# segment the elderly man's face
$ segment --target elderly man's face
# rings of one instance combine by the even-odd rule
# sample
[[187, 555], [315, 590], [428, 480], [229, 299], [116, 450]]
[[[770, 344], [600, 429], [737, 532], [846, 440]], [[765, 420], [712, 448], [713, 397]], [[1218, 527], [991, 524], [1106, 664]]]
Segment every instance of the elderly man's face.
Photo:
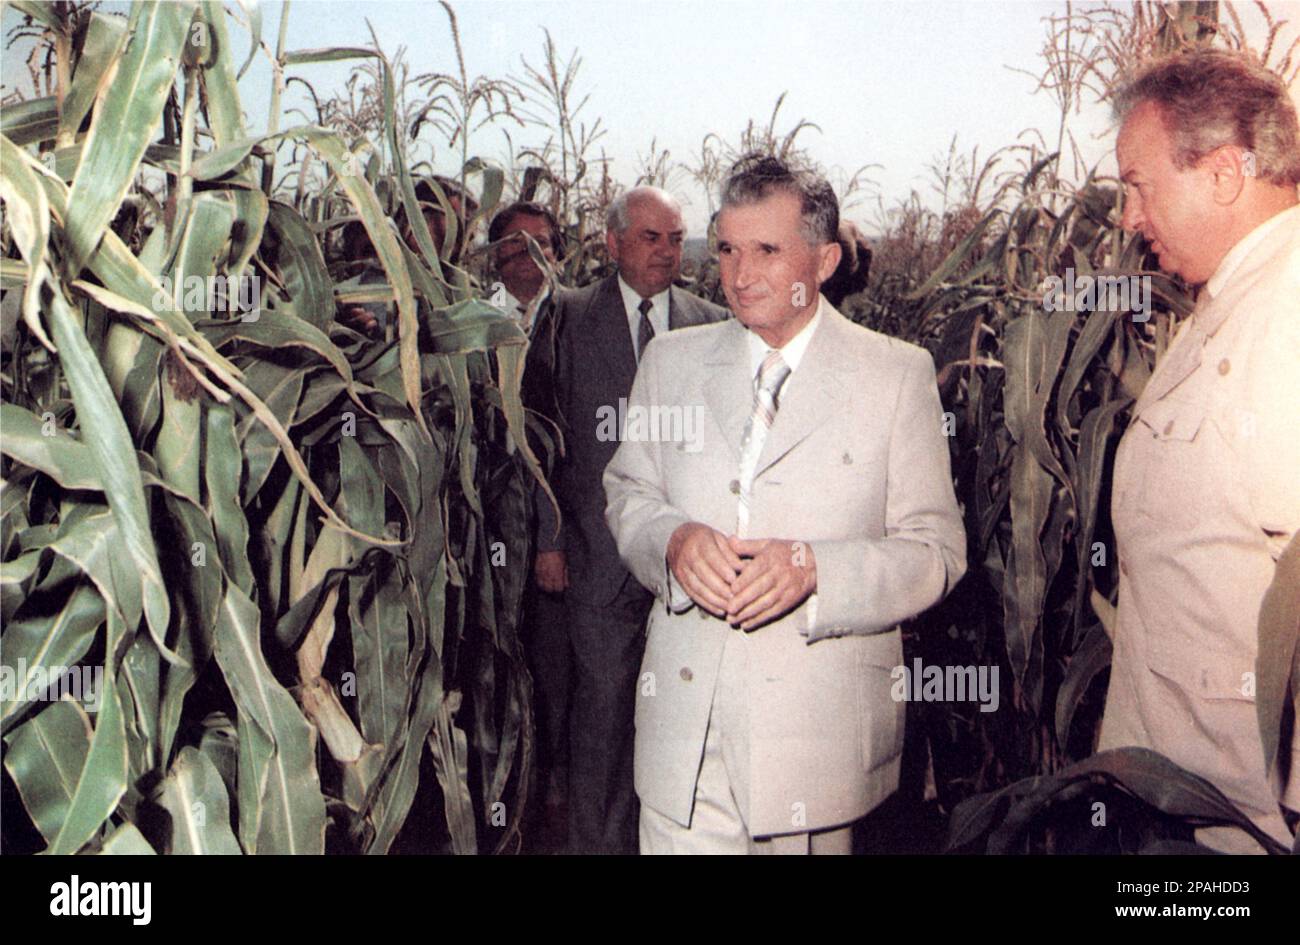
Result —
[[657, 198], [648, 195], [631, 201], [628, 206], [628, 226], [623, 233], [607, 232], [607, 247], [626, 283], [645, 299], [667, 290], [680, 271], [684, 226], [679, 210]]
[[1119, 134], [1116, 151], [1121, 179], [1125, 187], [1125, 201], [1122, 222], [1123, 228], [1141, 233], [1157, 255], [1162, 269], [1179, 275], [1192, 284], [1203, 283], [1213, 274], [1221, 255], [1215, 251], [1215, 241], [1206, 239], [1207, 217], [1215, 211], [1213, 171], [1204, 166], [1181, 169], [1175, 166], [1173, 141], [1161, 118], [1159, 107], [1152, 102], [1143, 102], [1130, 113]]
[[837, 243], [810, 245], [803, 234], [799, 197], [788, 192], [776, 192], [755, 203], [730, 206], [719, 212], [717, 228], [721, 283], [730, 307], [740, 322], [761, 336], [771, 347], [781, 347], [793, 337], [815, 313], [820, 285], [834, 272], [841, 254]]
[[496, 269], [507, 289], [517, 298], [524, 300], [523, 291], [530, 299], [540, 287], [544, 279], [544, 274], [538, 267], [531, 256], [524, 234], [536, 241], [544, 258], [550, 263], [555, 263], [550, 226], [545, 218], [519, 212], [505, 228], [502, 239], [495, 251]]

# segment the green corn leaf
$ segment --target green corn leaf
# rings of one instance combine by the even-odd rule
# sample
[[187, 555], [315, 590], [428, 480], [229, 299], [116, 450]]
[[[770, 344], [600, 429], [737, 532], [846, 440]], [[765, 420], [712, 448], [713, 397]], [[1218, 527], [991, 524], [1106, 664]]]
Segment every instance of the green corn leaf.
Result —
[[[97, 631], [106, 618], [103, 597], [88, 583], [78, 581], [58, 613], [23, 616], [7, 625], [4, 632], [3, 663], [11, 675], [13, 690], [6, 694], [0, 716], [7, 732], [31, 705], [26, 699], [30, 689], [42, 679], [49, 680], [52, 674], [77, 665], [90, 649]], [[19, 673], [19, 667], [25, 667], [25, 673]]]
[[360, 58], [374, 58], [378, 56], [375, 50], [362, 47], [330, 47], [326, 48], [297, 50], [286, 52], [281, 59], [284, 66], [289, 66], [323, 62], [342, 61]]
[[39, 713], [4, 737], [6, 749], [4, 763], [34, 824], [48, 843], [53, 841], [67, 818], [89, 748], [92, 729], [87, 713], [75, 702], [60, 700], [51, 703]]
[[[53, 95], [5, 105], [0, 111], [0, 132], [15, 145], [22, 146], [52, 140], [57, 136], [59, 125], [59, 114], [56, 100]], [[5, 161], [6, 171], [10, 165], [6, 155]]]
[[447, 692], [435, 718], [434, 730], [428, 739], [436, 776], [444, 796], [444, 813], [450, 831], [453, 851], [462, 855], [477, 853], [477, 845], [474, 811], [469, 791], [468, 772], [468, 745], [465, 732], [455, 725], [454, 718], [460, 708], [462, 699], [461, 692]]
[[69, 269], [76, 274], [93, 254], [132, 183], [148, 143], [161, 118], [162, 107], [171, 88], [195, 6], [192, 0], [177, 0], [173, 2], [132, 6], [128, 42], [111, 80], [102, 85], [86, 141], [82, 161], [70, 190], [65, 230], [70, 246]]
[[953, 274], [972, 253], [989, 224], [1000, 214], [1000, 210], [994, 209], [985, 214], [966, 236], [919, 287], [903, 296], [907, 300], [918, 300], [924, 298]]
[[27, 282], [23, 295], [22, 312], [24, 321], [35, 336], [46, 348], [54, 349], [40, 321], [40, 292], [48, 273], [45, 257], [46, 247], [49, 239], [50, 209], [45, 191], [29, 163], [29, 158], [7, 138], [0, 139], [0, 153], [5, 171], [0, 177], [0, 194], [5, 204], [7, 221], [13, 233], [14, 241], [28, 266]]
[[239, 829], [242, 848], [249, 853], [323, 853], [325, 809], [315, 762], [316, 734], [289, 693], [276, 681], [261, 651], [258, 608], [238, 586], [228, 584], [217, 624], [215, 654], [238, 708], [239, 754]]
[[[111, 665], [105, 668], [94, 731], [82, 770], [58, 833], [51, 843], [48, 852], [56, 855], [74, 853], [92, 839], [106, 819], [110, 816], [127, 789], [128, 756], [123, 714], [118, 692], [117, 675]], [[109, 629], [107, 639], [108, 652], [113, 653], [125, 630], [110, 609], [108, 621]]]
[[0, 404], [0, 425], [5, 432], [0, 441], [0, 451], [16, 461], [44, 472], [65, 488], [77, 490], [103, 490], [101, 482], [92, 470], [92, 458], [88, 447], [52, 422], [47, 422], [29, 411], [12, 403]]
[[220, 774], [207, 755], [188, 745], [182, 749], [161, 786], [159, 804], [170, 814], [172, 830], [169, 854], [199, 854], [236, 855], [242, 852], [230, 827], [229, 798]]
[[81, 53], [77, 60], [71, 83], [63, 100], [58, 135], [61, 141], [70, 141], [76, 135], [100, 92], [104, 80], [111, 76], [127, 37], [126, 23], [120, 18], [91, 13]]
[[30, 16], [33, 20], [49, 28], [57, 33], [63, 33], [65, 26], [53, 5], [35, 0], [10, 0], [10, 5], [20, 13]]
[[100, 855], [156, 855], [157, 853], [140, 832], [134, 824], [128, 821], [116, 828], [105, 841], [100, 851]]
[[163, 583], [151, 534], [140, 473], [128, 430], [102, 370], [77, 321], [59, 291], [54, 291], [49, 308], [55, 339], [60, 351], [60, 360], [77, 406], [78, 420], [86, 439], [97, 477], [102, 483], [129, 558], [137, 571], [149, 630], [165, 659], [174, 663], [180, 660], [164, 643], [170, 616], [170, 602]]
[[[277, 261], [290, 301], [286, 308], [300, 319], [323, 332], [334, 319], [335, 305], [330, 278], [317, 238], [298, 212], [279, 201], [271, 201], [268, 222], [270, 229], [277, 235], [279, 244]], [[335, 347], [325, 339], [327, 348]]]
[[1072, 722], [1077, 709], [1092, 682], [1100, 672], [1110, 666], [1112, 651], [1111, 642], [1101, 624], [1095, 624], [1083, 637], [1072, 653], [1056, 702], [1055, 725], [1057, 741], [1063, 751], [1068, 743]]

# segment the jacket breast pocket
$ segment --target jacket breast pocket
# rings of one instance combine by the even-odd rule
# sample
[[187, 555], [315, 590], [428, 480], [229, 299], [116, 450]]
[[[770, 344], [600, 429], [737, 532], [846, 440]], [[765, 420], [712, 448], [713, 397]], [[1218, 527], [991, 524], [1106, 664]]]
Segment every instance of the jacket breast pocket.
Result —
[[1126, 513], [1159, 526], [1193, 526], [1204, 514], [1207, 504], [1215, 501], [1216, 468], [1227, 459], [1208, 442], [1213, 437], [1213, 426], [1205, 406], [1193, 403], [1165, 400], [1148, 405], [1131, 426], [1128, 435], [1134, 442], [1127, 444], [1122, 481], [1117, 484], [1119, 503]]

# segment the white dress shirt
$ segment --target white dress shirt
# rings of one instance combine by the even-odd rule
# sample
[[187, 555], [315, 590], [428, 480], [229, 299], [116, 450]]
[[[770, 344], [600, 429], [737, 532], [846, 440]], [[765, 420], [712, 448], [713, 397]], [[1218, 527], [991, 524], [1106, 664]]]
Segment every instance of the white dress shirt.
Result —
[[[620, 273], [618, 283], [622, 297], [635, 355], [639, 362], [641, 352], [636, 350], [636, 344], [639, 334], [641, 315], [639, 309], [643, 297], [626, 283]], [[669, 288], [651, 297], [652, 307], [648, 317], [656, 335], [669, 331]]]
[[[504, 295], [504, 301], [499, 307], [504, 310], [506, 314], [518, 321], [525, 332], [531, 336], [536, 320], [535, 316], [530, 319], [527, 314], [531, 303], [520, 302], [502, 283], [502, 288]], [[535, 313], [541, 309], [550, 293], [550, 284], [545, 284], [534, 299], [532, 306]]]

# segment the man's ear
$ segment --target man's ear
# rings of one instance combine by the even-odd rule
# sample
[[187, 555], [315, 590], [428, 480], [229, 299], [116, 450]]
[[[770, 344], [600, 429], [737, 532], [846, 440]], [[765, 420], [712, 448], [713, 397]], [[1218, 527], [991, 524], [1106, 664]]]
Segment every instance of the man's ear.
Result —
[[829, 242], [818, 249], [819, 258], [818, 281], [819, 286], [827, 281], [835, 272], [841, 259], [842, 251], [839, 242]]
[[619, 247], [617, 234], [610, 228], [605, 235], [607, 249], [610, 257], [615, 263], [619, 263]]
[[1215, 149], [1203, 158], [1204, 166], [1212, 173], [1214, 197], [1216, 203], [1226, 206], [1236, 201], [1244, 188], [1248, 178], [1256, 176], [1254, 153], [1235, 145], [1224, 145]]

